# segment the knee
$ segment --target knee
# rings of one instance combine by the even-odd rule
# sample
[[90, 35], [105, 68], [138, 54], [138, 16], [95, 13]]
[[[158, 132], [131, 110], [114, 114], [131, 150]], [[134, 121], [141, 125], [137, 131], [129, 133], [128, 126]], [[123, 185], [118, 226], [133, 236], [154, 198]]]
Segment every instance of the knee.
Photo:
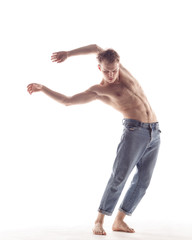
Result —
[[142, 181], [138, 184], [140, 188], [147, 189], [148, 188], [150, 183], [150, 179], [145, 179], [147, 180]]
[[122, 175], [117, 175], [119, 176], [115, 176], [111, 177], [110, 182], [111, 187], [111, 191], [115, 192], [118, 191], [118, 190], [123, 188], [126, 182], [126, 177]]

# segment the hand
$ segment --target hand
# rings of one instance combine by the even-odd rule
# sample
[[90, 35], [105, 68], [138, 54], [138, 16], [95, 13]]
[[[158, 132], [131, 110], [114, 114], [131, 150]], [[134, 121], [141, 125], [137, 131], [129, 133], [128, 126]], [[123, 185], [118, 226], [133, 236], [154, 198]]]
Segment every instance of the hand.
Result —
[[32, 92], [37, 92], [42, 90], [43, 85], [34, 83], [31, 84], [30, 83], [27, 87], [27, 90], [29, 93], [30, 94], [34, 93]]
[[59, 51], [61, 52], [56, 52], [52, 54], [51, 58], [52, 62], [55, 62], [60, 63], [66, 60], [68, 56], [68, 52], [64, 51]]

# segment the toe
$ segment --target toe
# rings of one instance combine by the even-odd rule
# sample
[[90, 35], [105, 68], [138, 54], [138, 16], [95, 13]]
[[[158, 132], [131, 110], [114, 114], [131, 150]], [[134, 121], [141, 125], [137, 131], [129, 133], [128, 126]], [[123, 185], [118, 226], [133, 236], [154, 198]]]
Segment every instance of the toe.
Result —
[[134, 233], [135, 232], [134, 229], [130, 228], [129, 227], [129, 232]]
[[106, 233], [103, 229], [103, 231], [97, 231], [93, 229], [93, 234], [98, 235], [106, 235]]

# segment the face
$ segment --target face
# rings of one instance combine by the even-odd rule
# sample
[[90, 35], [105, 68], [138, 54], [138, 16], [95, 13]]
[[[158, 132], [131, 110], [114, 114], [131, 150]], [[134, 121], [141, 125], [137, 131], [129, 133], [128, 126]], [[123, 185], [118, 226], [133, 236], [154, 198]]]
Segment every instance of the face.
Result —
[[101, 71], [103, 75], [103, 79], [108, 83], [110, 84], [115, 82], [118, 79], [119, 75], [119, 64], [118, 62], [110, 63], [106, 62], [108, 61], [102, 61], [98, 66], [99, 70]]

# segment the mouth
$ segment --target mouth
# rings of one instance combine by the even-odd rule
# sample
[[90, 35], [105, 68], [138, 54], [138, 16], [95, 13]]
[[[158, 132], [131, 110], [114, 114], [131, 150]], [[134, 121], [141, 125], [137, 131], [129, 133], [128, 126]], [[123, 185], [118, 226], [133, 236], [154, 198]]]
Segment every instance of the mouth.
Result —
[[108, 79], [108, 83], [111, 84], [115, 82], [114, 79]]

